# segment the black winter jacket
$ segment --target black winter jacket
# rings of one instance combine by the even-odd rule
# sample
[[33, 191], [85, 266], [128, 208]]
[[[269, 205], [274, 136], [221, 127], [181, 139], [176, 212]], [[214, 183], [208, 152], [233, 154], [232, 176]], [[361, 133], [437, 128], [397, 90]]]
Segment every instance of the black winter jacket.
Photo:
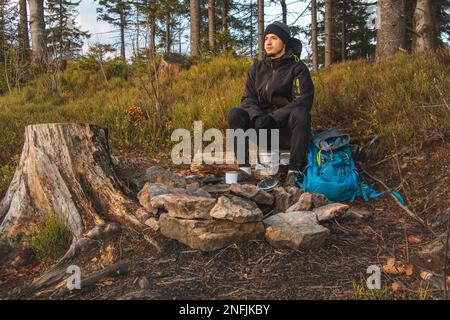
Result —
[[314, 94], [314, 86], [308, 68], [294, 53], [292, 49], [288, 49], [285, 55], [278, 59], [274, 60], [270, 57], [266, 57], [260, 61], [256, 61], [249, 69], [244, 93], [241, 99], [241, 107], [247, 110], [252, 121], [258, 116], [263, 115], [270, 114], [279, 126], [286, 122], [292, 110], [296, 108], [306, 108], [310, 110], [312, 106]]

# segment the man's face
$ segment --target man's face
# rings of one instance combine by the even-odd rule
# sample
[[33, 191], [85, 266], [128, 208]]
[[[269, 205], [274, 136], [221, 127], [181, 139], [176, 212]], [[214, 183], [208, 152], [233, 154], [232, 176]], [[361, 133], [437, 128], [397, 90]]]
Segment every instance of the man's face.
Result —
[[278, 58], [284, 55], [285, 51], [285, 45], [281, 39], [276, 35], [271, 33], [270, 33], [265, 36], [265, 48], [267, 55], [268, 56], [274, 58]]

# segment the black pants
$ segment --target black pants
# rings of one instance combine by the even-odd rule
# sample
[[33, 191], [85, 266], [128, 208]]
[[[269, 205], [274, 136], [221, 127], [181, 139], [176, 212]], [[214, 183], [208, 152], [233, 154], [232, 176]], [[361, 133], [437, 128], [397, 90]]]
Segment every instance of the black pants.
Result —
[[[280, 137], [279, 145], [281, 149], [290, 149], [290, 157], [289, 170], [302, 170], [306, 164], [306, 159], [308, 142], [311, 136], [311, 118], [310, 111], [305, 108], [298, 108], [293, 110], [285, 123], [281, 124], [279, 129]], [[246, 110], [242, 108], [232, 108], [228, 114], [228, 125], [229, 129], [243, 129], [244, 131], [249, 129], [254, 128], [254, 124], [251, 120]], [[239, 165], [242, 167], [250, 165], [248, 153], [248, 143], [246, 143], [245, 163]], [[237, 142], [235, 142], [235, 154], [237, 154]]]

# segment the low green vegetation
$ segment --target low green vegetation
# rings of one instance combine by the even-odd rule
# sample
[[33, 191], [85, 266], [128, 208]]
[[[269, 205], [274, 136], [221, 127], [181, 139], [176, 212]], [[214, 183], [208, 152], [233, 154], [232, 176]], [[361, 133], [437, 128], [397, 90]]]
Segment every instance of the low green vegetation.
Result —
[[71, 241], [71, 233], [66, 220], [59, 215], [53, 212], [46, 214], [40, 219], [37, 225], [32, 228], [28, 236], [28, 243], [39, 261], [51, 263], [57, 260], [64, 255], [64, 254], [69, 248]]
[[[192, 128], [194, 120], [202, 120], [205, 128], [226, 129], [226, 115], [228, 110], [239, 105], [247, 70], [251, 63], [250, 59], [226, 55], [199, 62], [189, 69], [173, 75], [163, 75], [155, 82], [153, 64], [140, 59], [127, 66], [117, 59], [107, 61], [101, 64], [90, 58], [84, 58], [77, 62], [68, 63], [67, 69], [60, 73], [41, 75], [21, 89], [0, 98], [0, 193], [8, 185], [23, 143], [24, 128], [27, 124], [50, 122], [90, 122], [108, 128], [110, 141], [114, 150], [128, 150], [151, 153], [169, 150], [171, 145], [170, 134], [176, 128]], [[373, 63], [362, 60], [349, 61], [333, 65], [313, 75], [316, 91], [313, 113], [313, 126], [322, 128], [335, 127], [362, 138], [379, 137], [373, 148], [374, 155], [380, 157], [393, 151], [396, 145], [407, 145], [431, 135], [449, 135], [449, 113], [439, 92], [450, 92], [449, 64], [450, 58], [448, 51], [442, 50], [435, 53], [407, 54], [400, 53], [381, 63]]]

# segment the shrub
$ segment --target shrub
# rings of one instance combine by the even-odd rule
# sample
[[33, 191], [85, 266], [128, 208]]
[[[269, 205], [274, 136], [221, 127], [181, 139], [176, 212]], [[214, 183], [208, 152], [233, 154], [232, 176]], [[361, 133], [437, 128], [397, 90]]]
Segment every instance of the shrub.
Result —
[[28, 242], [36, 256], [41, 261], [51, 263], [62, 257], [69, 247], [71, 242], [71, 233], [66, 220], [59, 215], [53, 212], [44, 215], [40, 220], [37, 226], [33, 227], [28, 237]]

